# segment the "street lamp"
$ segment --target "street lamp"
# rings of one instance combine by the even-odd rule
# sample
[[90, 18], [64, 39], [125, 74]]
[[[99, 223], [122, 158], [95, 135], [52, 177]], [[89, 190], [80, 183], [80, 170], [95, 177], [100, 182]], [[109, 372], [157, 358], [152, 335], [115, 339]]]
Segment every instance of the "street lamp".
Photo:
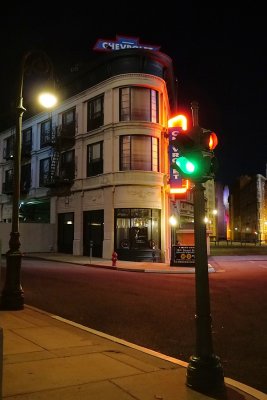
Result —
[[177, 218], [173, 215], [171, 215], [170, 219], [169, 217], [169, 222], [171, 226], [171, 256], [170, 265], [173, 266], [174, 264], [174, 247], [176, 235], [175, 228], [177, 225]]
[[218, 211], [217, 209], [213, 209], [212, 211], [213, 217], [213, 236], [214, 234], [216, 241], [218, 238]]
[[[24, 308], [24, 292], [22, 288], [20, 280], [21, 266], [21, 261], [22, 255], [20, 251], [19, 214], [20, 191], [21, 173], [21, 156], [22, 134], [22, 119], [23, 115], [26, 110], [23, 106], [23, 88], [25, 69], [30, 59], [33, 61], [32, 55], [36, 52], [26, 52], [23, 57], [20, 68], [18, 92], [18, 101], [16, 109], [16, 130], [13, 169], [13, 187], [12, 210], [12, 230], [10, 234], [9, 249], [6, 255], [6, 275], [5, 282], [1, 297], [1, 310], [19, 310]], [[49, 73], [51, 79], [51, 72], [53, 71], [51, 62], [45, 53], [38, 51], [39, 55], [38, 61], [45, 62], [41, 64], [42, 72]], [[30, 66], [40, 69], [40, 63], [37, 65], [32, 63]], [[56, 104], [56, 98], [54, 97], [53, 103], [50, 103], [50, 107]], [[45, 102], [41, 104], [47, 108], [49, 103]]]

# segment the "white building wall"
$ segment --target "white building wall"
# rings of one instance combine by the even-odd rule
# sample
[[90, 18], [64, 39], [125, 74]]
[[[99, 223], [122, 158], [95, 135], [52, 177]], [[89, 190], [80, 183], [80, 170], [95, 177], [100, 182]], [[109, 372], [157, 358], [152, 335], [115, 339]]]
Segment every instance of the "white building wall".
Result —
[[[21, 245], [20, 249], [22, 253], [45, 252], [49, 252], [53, 251], [56, 247], [56, 228], [55, 224], [24, 223], [21, 223], [19, 227], [20, 233], [20, 239]], [[9, 249], [9, 243], [10, 233], [12, 228], [10, 223], [0, 223], [0, 239], [2, 243], [2, 254], [5, 254]]]

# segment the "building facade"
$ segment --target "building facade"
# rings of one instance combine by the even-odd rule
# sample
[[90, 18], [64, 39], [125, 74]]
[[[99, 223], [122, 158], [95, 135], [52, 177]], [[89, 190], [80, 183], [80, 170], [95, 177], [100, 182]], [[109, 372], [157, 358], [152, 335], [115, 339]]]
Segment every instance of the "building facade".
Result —
[[267, 196], [266, 183], [267, 179], [262, 175], [258, 174], [253, 176], [241, 176], [237, 181], [230, 189], [230, 210], [231, 232], [231, 239], [233, 240], [253, 242], [266, 242], [267, 238]]
[[[55, 251], [106, 258], [110, 258], [113, 251], [117, 251], [119, 259], [130, 260], [169, 259], [169, 227], [170, 201], [168, 179], [169, 170], [167, 124], [175, 109], [176, 87], [171, 59], [162, 53], [138, 49], [130, 49], [101, 55], [95, 64], [75, 77], [67, 87], [64, 101], [50, 113], [42, 113], [24, 120], [22, 138], [21, 190], [20, 221], [56, 224], [56, 242], [50, 247]], [[0, 218], [2, 222], [10, 222], [12, 217], [12, 200], [14, 132], [13, 127], [1, 133], [0, 180], [2, 191], [0, 199]]]
[[[20, 222], [23, 226], [21, 238], [21, 251], [52, 251], [110, 259], [113, 252], [118, 253], [118, 259], [140, 261], [145, 260], [170, 262], [172, 246], [178, 241], [186, 245], [189, 232], [192, 242], [194, 214], [192, 185], [182, 199], [170, 193], [170, 172], [168, 120], [177, 113], [176, 79], [173, 73], [172, 60], [166, 55], [157, 51], [138, 49], [128, 49], [101, 54], [92, 65], [76, 70], [61, 88], [61, 103], [51, 112], [40, 113], [24, 119], [22, 131], [20, 206], [19, 215]], [[12, 219], [13, 168], [15, 128], [12, 127], [0, 133], [0, 227], [3, 239], [3, 252], [7, 251], [10, 229], [6, 227]], [[214, 180], [205, 183], [207, 231], [216, 236], [215, 196]], [[170, 225], [170, 216], [175, 216], [178, 222], [175, 231]], [[36, 236], [34, 245], [25, 244], [27, 238]]]

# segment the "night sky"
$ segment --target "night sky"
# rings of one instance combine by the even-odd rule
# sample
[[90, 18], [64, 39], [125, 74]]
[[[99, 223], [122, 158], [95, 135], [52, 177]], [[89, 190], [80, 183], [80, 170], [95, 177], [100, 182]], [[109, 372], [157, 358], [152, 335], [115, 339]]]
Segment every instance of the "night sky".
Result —
[[[135, 2], [130, 3], [117, 1], [115, 6], [112, 2], [108, 8], [105, 4], [91, 6], [93, 2], [73, 4], [68, 10], [65, 5], [54, 10], [55, 3], [43, 3], [37, 12], [28, 4], [17, 5], [8, 14], [1, 13], [0, 21], [1, 45], [1, 93], [0, 100], [1, 104], [0, 125], [15, 106], [16, 98], [16, 80], [18, 76], [18, 66], [23, 52], [33, 48], [44, 50], [52, 60], [58, 77], [69, 72], [74, 65], [92, 60], [95, 56], [94, 46], [98, 38], [115, 40], [116, 35], [139, 37], [142, 44], [152, 44], [160, 46], [160, 50], [172, 58], [175, 72], [178, 82], [178, 100], [179, 110], [191, 113], [190, 108], [191, 101], [195, 100], [199, 102], [199, 125], [217, 132], [219, 143], [215, 152], [220, 162], [216, 180], [229, 185], [240, 175], [266, 174], [267, 150], [267, 130], [266, 126], [267, 108], [267, 34], [265, 12], [253, 3], [248, 3], [247, 8], [221, 6], [217, 4], [213, 7], [200, 5], [189, 1], [184, 5], [162, 8]], [[28, 118], [25, 112], [24, 119]]]

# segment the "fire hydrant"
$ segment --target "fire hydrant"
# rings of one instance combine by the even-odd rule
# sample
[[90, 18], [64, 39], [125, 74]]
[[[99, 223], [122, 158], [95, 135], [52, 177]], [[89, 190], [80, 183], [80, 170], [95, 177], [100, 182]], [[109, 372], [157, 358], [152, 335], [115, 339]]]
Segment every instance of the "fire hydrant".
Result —
[[118, 258], [118, 254], [114, 251], [112, 254], [112, 266], [116, 266], [116, 263]]

